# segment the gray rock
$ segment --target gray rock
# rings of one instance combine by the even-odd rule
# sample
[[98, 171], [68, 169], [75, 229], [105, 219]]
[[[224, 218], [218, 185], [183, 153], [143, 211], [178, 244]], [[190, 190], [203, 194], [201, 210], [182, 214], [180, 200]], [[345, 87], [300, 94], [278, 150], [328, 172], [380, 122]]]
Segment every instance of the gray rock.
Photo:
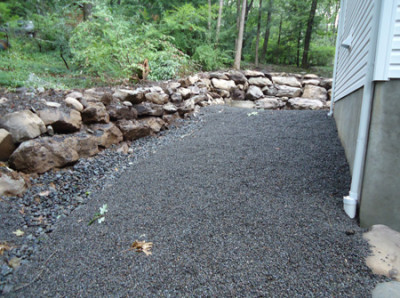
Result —
[[280, 97], [297, 97], [301, 96], [302, 92], [301, 88], [292, 87], [284, 85], [273, 85], [275, 86], [267, 87], [263, 88], [262, 90], [266, 95]]
[[77, 151], [77, 141], [72, 138], [67, 138], [64, 136], [56, 136], [52, 137], [47, 137], [23, 142], [14, 152], [10, 157], [9, 162], [10, 166], [14, 169], [28, 173], [43, 173], [53, 168], [62, 167], [77, 161], [79, 159], [79, 155]]
[[0, 161], [7, 161], [10, 156], [15, 149], [15, 147], [12, 136], [8, 131], [4, 129], [0, 129]]
[[307, 80], [303, 80], [302, 85], [303, 83], [303, 86], [307, 85], [311, 85], [318, 86], [320, 83], [320, 81], [316, 79], [309, 79]]
[[163, 104], [163, 109], [165, 112], [170, 114], [178, 112], [177, 111], [177, 107], [172, 103], [168, 103], [164, 105]]
[[178, 88], [177, 91], [179, 93], [180, 93], [182, 98], [185, 99], [189, 98], [191, 94], [191, 90], [190, 89], [181, 87], [182, 88]]
[[172, 93], [170, 97], [171, 101], [171, 102], [175, 103], [179, 103], [182, 102], [183, 98], [182, 99], [182, 94], [178, 92], [174, 92], [176, 93]]
[[25, 110], [7, 114], [0, 118], [0, 128], [6, 129], [12, 135], [14, 143], [19, 143], [23, 141], [35, 138], [46, 132], [46, 127], [44, 123], [41, 118], [37, 115], [28, 110]]
[[297, 98], [292, 98], [288, 100], [288, 102], [291, 108], [298, 110], [306, 109], [317, 110], [321, 109], [325, 106], [323, 104], [320, 100], [304, 98], [296, 97]]
[[38, 111], [39, 117], [42, 119], [46, 126], [51, 125], [55, 133], [70, 133], [75, 132], [80, 130], [82, 124], [82, 120], [81, 113], [73, 109], [68, 111], [63, 111], [59, 109], [47, 109]]
[[305, 76], [304, 74], [304, 79], [307, 80], [319, 80], [319, 76], [315, 74], [306, 74]]
[[246, 93], [242, 90], [238, 89], [233, 89], [231, 96], [233, 100], [243, 100], [241, 101], [245, 100]]
[[71, 97], [69, 98], [80, 99], [84, 96], [83, 95], [82, 93], [77, 91], [74, 91], [72, 92], [68, 94], [67, 94], [66, 98]]
[[89, 123], [87, 124], [94, 123], [108, 123], [110, 120], [109, 114], [107, 113], [106, 108], [103, 103], [99, 102], [92, 102], [90, 103], [89, 103], [87, 108], [85, 108], [82, 112], [82, 119], [84, 123]]
[[223, 80], [214, 78], [210, 80], [212, 81], [212, 83], [215, 88], [229, 91], [230, 90], [237, 87], [234, 81], [232, 80]]
[[221, 80], [228, 80], [230, 79], [227, 73], [216, 72], [213, 72], [209, 73], [209, 75], [210, 79], [214, 79], [213, 78]]
[[23, 194], [26, 190], [26, 184], [24, 179], [17, 173], [6, 167], [0, 167], [0, 196], [7, 195], [13, 196], [17, 196]]
[[249, 100], [241, 101], [243, 100], [236, 100], [231, 102], [231, 106], [234, 107], [243, 108], [254, 109], [256, 106], [254, 102]]
[[272, 85], [272, 83], [268, 78], [264, 77], [252, 77], [250, 78], [249, 78], [248, 82], [250, 85], [254, 85], [260, 87], [268, 86]]
[[275, 84], [284, 85], [301, 88], [302, 86], [302, 85], [299, 80], [295, 77], [291, 76], [290, 77], [278, 76], [272, 76], [273, 83]]
[[256, 101], [255, 100], [255, 104], [256, 108], [261, 109], [276, 109], [280, 108], [285, 105], [278, 99], [280, 98], [272, 97], [267, 97], [265, 98], [260, 99]]
[[329, 79], [325, 79], [321, 80], [320, 85], [322, 87], [328, 90], [332, 88], [333, 81], [330, 77]]
[[265, 76], [264, 73], [258, 71], [250, 70], [245, 70], [244, 73], [245, 76], [249, 78], [250, 77], [263, 77]]
[[150, 127], [148, 125], [138, 121], [134, 120], [135, 121], [129, 120], [122, 120], [117, 122], [117, 125], [123, 134], [124, 140], [126, 140], [130, 141], [150, 135], [152, 131]]
[[75, 98], [71, 97], [68, 97], [64, 100], [67, 106], [72, 108], [80, 112], [84, 110], [84, 108], [82, 104]]
[[236, 71], [233, 70], [228, 73], [229, 79], [234, 81], [237, 84], [245, 84], [247, 82], [247, 78], [246, 77], [242, 72]]
[[159, 104], [162, 105], [168, 102], [169, 97], [168, 95], [164, 93], [154, 92], [150, 92], [145, 94], [146, 100], [155, 104]]
[[157, 133], [159, 132], [166, 127], [166, 123], [161, 118], [157, 117], [149, 117], [139, 120], [139, 122], [144, 124], [144, 126], [146, 126], [150, 127], [153, 133]]
[[247, 91], [246, 95], [246, 99], [248, 100], [253, 100], [253, 101], [263, 97], [264, 95], [260, 88], [252, 85], [252, 87], [251, 85]]
[[326, 102], [328, 98], [326, 89], [322, 87], [311, 85], [306, 85], [304, 89], [302, 97], [306, 98], [317, 99], [322, 100], [320, 101]]
[[146, 99], [145, 96], [146, 91], [141, 88], [134, 90], [123, 89], [119, 89], [114, 92], [113, 96], [121, 101], [128, 101], [132, 103], [133, 105], [142, 103]]
[[[128, 120], [136, 119], [138, 116], [136, 109], [135, 109], [131, 106], [126, 106], [128, 105], [117, 103], [115, 103], [108, 106], [107, 107], [107, 111], [109, 115], [111, 120], [114, 121], [125, 119]], [[132, 105], [129, 101], [128, 104]]]

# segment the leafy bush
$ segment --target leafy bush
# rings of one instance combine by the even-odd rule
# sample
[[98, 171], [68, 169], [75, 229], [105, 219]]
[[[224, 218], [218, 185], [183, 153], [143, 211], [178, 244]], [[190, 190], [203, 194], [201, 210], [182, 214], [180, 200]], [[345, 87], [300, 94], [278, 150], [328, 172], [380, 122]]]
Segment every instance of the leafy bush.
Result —
[[149, 78], [154, 79], [164, 79], [173, 77], [179, 72], [179, 68], [183, 66], [186, 62], [187, 57], [173, 46], [169, 38], [158, 31], [155, 25], [140, 25], [132, 23], [121, 17], [114, 17], [108, 9], [104, 8], [94, 12], [95, 17], [90, 21], [79, 24], [73, 32], [70, 41], [70, 45], [71, 51], [74, 56], [74, 61], [87, 72], [98, 75], [106, 79], [111, 77], [118, 78], [134, 79], [140, 77], [141, 65], [145, 59], [149, 60], [151, 70]]
[[334, 62], [335, 48], [334, 46], [321, 45], [317, 45], [312, 43], [311, 45], [310, 56], [309, 61], [311, 66], [332, 66]]
[[217, 48], [217, 49], [210, 45], [202, 45], [197, 47], [194, 54], [192, 58], [198, 63], [202, 66], [203, 70], [209, 71], [218, 69], [222, 68], [228, 64], [230, 64], [232, 59], [228, 56], [226, 52], [224, 52]]

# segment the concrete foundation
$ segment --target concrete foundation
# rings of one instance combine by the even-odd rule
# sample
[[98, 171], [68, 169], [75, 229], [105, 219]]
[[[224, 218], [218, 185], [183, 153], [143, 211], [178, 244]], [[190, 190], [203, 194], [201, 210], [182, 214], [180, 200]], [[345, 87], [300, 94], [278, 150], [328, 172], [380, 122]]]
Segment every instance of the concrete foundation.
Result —
[[[364, 227], [369, 227], [376, 224], [384, 224], [400, 232], [400, 80], [392, 80], [387, 82], [376, 82], [375, 87], [373, 105], [368, 144], [360, 204], [360, 224]], [[335, 109], [334, 114], [340, 138], [344, 147], [348, 161], [352, 171], [356, 145], [362, 98], [362, 88], [335, 103]]]

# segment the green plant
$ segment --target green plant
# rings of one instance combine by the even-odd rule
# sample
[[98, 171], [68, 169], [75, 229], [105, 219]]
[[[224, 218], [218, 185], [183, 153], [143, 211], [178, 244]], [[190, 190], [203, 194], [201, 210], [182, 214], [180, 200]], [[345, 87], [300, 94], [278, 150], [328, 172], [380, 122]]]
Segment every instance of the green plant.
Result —
[[210, 45], [202, 45], [197, 47], [193, 56], [193, 60], [200, 64], [204, 70], [208, 71], [213, 70], [219, 69], [224, 67], [227, 65], [232, 63], [232, 58], [228, 56], [226, 52], [221, 51], [221, 50]]

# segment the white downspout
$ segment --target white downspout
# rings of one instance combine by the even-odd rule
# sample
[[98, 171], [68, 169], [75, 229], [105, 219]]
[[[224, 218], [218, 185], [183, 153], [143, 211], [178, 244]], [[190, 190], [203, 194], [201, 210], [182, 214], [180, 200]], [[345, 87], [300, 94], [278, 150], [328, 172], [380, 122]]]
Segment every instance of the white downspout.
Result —
[[339, 17], [338, 28], [337, 32], [336, 45], [334, 63], [333, 75], [332, 92], [331, 97], [330, 110], [328, 114], [326, 114], [330, 117], [333, 116], [334, 103], [335, 95], [335, 88], [336, 82], [335, 84], [336, 78], [337, 68], [337, 64], [339, 49], [340, 45], [339, 44], [343, 26], [345, 25], [343, 23], [345, 12], [344, 8], [343, 10], [344, 4], [344, 0], [341, 0], [340, 2]]
[[351, 186], [349, 195], [344, 197], [343, 201], [345, 213], [351, 218], [356, 217], [357, 205], [359, 203], [365, 164], [366, 155], [367, 149], [372, 106], [374, 93], [374, 76], [376, 52], [380, 20], [380, 15], [382, 2], [378, 0], [374, 0], [374, 13], [372, 23], [372, 28], [370, 40], [370, 47], [368, 57], [368, 61], [366, 78], [363, 90], [363, 95], [358, 134]]

